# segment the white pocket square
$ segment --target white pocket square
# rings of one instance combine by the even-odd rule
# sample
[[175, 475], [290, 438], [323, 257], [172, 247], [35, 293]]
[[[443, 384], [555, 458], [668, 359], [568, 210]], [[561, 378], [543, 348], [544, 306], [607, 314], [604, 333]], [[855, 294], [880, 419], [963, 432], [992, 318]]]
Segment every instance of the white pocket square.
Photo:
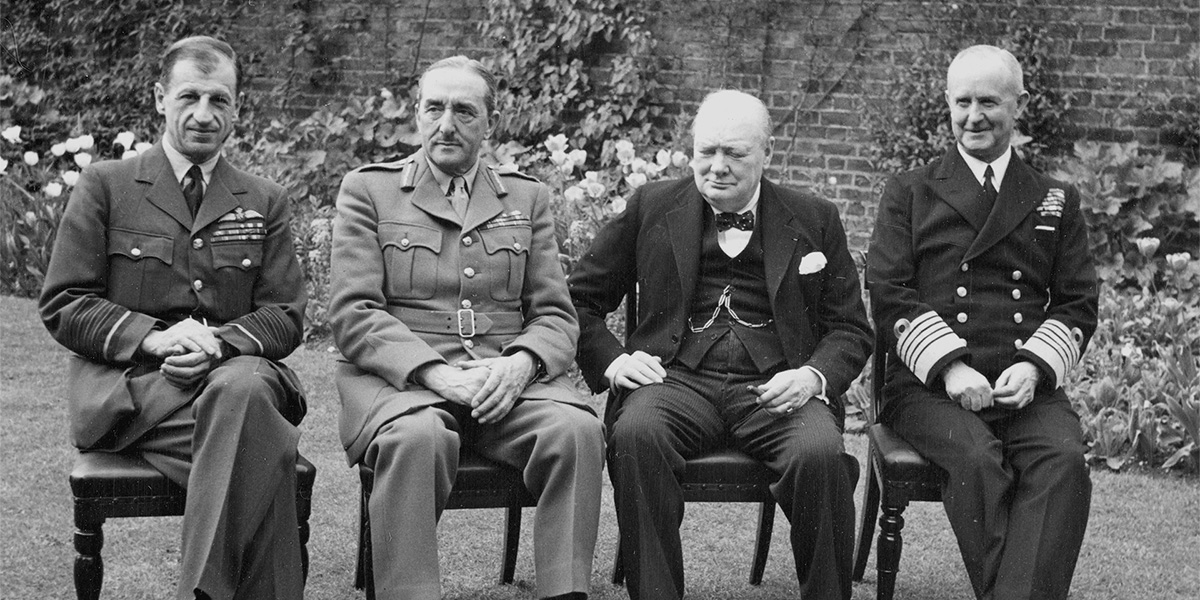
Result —
[[824, 254], [820, 252], [810, 252], [802, 257], [798, 269], [799, 275], [806, 275], [816, 273], [822, 270], [827, 265], [827, 260]]

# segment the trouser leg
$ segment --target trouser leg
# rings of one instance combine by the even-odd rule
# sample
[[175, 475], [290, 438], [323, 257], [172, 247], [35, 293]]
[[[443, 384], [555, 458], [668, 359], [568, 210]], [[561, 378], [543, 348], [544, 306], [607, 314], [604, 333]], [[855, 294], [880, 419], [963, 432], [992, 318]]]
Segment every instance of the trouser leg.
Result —
[[182, 531], [181, 572], [177, 598], [192, 600], [198, 591], [214, 599], [265, 597], [302, 598], [304, 586], [295, 505], [295, 477], [296, 447], [299, 435], [292, 421], [299, 421], [298, 392], [271, 362], [255, 357], [236, 357], [210, 372], [194, 402], [173, 414], [133, 445], [151, 464], [188, 489]]
[[526, 487], [538, 498], [534, 526], [534, 556], [537, 597], [545, 597], [574, 592], [587, 593], [589, 586], [599, 518], [604, 448], [603, 426], [599, 419], [582, 408], [548, 400], [519, 401], [504, 419], [492, 425], [463, 425], [466, 439], [481, 455], [521, 470]]
[[996, 424], [997, 432], [1003, 437], [1007, 461], [1012, 467], [1016, 478], [1004, 551], [992, 596], [994, 600], [1064, 600], [1067, 596], [1088, 520], [1091, 486], [1088, 467], [1084, 458], [1085, 447], [1078, 419], [1065, 395], [1061, 393], [1038, 399], [1011, 418]]
[[449, 412], [437, 407], [428, 407], [397, 417], [380, 427], [363, 458], [363, 463], [374, 470], [374, 484], [368, 508], [371, 522], [372, 563], [376, 597], [381, 600], [402, 599], [438, 599], [441, 592], [436, 530], [437, 522], [446, 504], [457, 472], [460, 442], [457, 424]]
[[840, 428], [831, 409], [815, 397], [794, 413], [777, 417], [758, 409], [732, 430], [735, 444], [779, 474], [779, 478], [770, 488], [791, 525], [791, 542], [802, 599], [850, 600], [852, 589], [851, 579], [855, 508], [852, 494], [857, 465], [845, 451]]
[[644, 386], [628, 393], [620, 405], [609, 435], [608, 456], [628, 589], [632, 600], [682, 598], [684, 591], [684, 574], [680, 534], [684, 505], [680, 481], [686, 460], [725, 434], [725, 426], [716, 409], [700, 394], [680, 381], [672, 369], [664, 383]]
[[979, 414], [964, 409], [947, 398], [930, 393], [895, 394], [886, 414], [891, 427], [929, 461], [945, 470], [948, 475], [942, 493], [944, 509], [955, 535], [976, 597], [982, 598], [994, 586], [1004, 548], [1009, 516], [1009, 504], [1014, 483], [1012, 471], [1004, 459], [1002, 444]]

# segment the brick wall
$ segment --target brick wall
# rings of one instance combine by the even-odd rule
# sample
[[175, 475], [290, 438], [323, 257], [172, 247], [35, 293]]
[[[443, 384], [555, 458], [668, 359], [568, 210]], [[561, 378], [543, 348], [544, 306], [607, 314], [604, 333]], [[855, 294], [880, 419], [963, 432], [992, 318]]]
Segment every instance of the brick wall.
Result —
[[[777, 150], [771, 174], [791, 184], [816, 190], [839, 203], [856, 249], [865, 247], [879, 186], [885, 176], [868, 163], [869, 137], [862, 115], [896, 99], [886, 97], [890, 84], [913, 59], [945, 47], [994, 42], [1006, 20], [1030, 24], [1044, 31], [1052, 45], [1052, 70], [1060, 91], [1073, 94], [1070, 136], [1080, 139], [1166, 144], [1158, 132], [1166, 113], [1155, 108], [1168, 99], [1197, 98], [1200, 4], [1193, 0], [1025, 0], [971, 3], [975, 17], [968, 27], [956, 22], [956, 6], [944, 1], [859, 0], [642, 0], [651, 16], [648, 25], [655, 33], [660, 74], [675, 111], [689, 111], [708, 89], [733, 86], [757, 94], [768, 104], [776, 123]], [[481, 56], [494, 48], [493, 42], [479, 38], [475, 24], [484, 15], [484, 0], [313, 0], [302, 22], [336, 32], [334, 44], [321, 53], [337, 59], [336, 78], [320, 80], [321, 86], [306, 86], [291, 107], [309, 110], [336, 95], [388, 86], [402, 87], [430, 61], [458, 52]], [[243, 41], [281, 49], [287, 32], [278, 27], [246, 25]], [[247, 23], [281, 23], [298, 16], [288, 3], [260, 3], [261, 16]], [[278, 83], [271, 65], [312, 59], [307, 54], [296, 58], [269, 54], [259, 69], [259, 87]], [[966, 40], [942, 40], [947, 31], [971, 31]]]

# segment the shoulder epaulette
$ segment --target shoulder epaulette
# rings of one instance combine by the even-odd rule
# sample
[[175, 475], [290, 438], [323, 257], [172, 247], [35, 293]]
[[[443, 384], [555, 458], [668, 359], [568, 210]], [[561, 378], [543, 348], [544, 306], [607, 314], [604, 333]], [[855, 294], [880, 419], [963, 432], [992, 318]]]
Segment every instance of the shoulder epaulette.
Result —
[[541, 183], [537, 178], [519, 171], [514, 165], [507, 164], [505, 165], [487, 165], [487, 168], [492, 172], [499, 176], [515, 176], [529, 181]]
[[409, 164], [413, 162], [413, 158], [411, 156], [399, 160], [379, 163], [373, 163], [361, 166], [356, 169], [358, 171], [398, 171], [402, 170]]

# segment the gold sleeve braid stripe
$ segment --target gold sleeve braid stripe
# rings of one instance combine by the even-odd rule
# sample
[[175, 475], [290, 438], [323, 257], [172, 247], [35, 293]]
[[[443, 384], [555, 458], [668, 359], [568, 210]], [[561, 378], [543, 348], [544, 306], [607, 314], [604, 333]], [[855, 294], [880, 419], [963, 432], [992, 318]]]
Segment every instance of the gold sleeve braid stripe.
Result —
[[954, 332], [944, 320], [934, 311], [929, 311], [918, 316], [910, 323], [903, 320], [896, 322], [897, 353], [902, 362], [907, 366], [922, 383], [926, 383], [932, 368], [944, 357], [956, 350], [966, 347], [966, 342]]
[[1027, 342], [1022, 345], [1022, 351], [1033, 354], [1044, 361], [1055, 374], [1057, 383], [1061, 385], [1067, 372], [1078, 363], [1081, 355], [1081, 348], [1082, 332], [1077, 328], [1073, 330], [1069, 329], [1066, 324], [1054, 319], [1048, 319], [1037, 329]]

